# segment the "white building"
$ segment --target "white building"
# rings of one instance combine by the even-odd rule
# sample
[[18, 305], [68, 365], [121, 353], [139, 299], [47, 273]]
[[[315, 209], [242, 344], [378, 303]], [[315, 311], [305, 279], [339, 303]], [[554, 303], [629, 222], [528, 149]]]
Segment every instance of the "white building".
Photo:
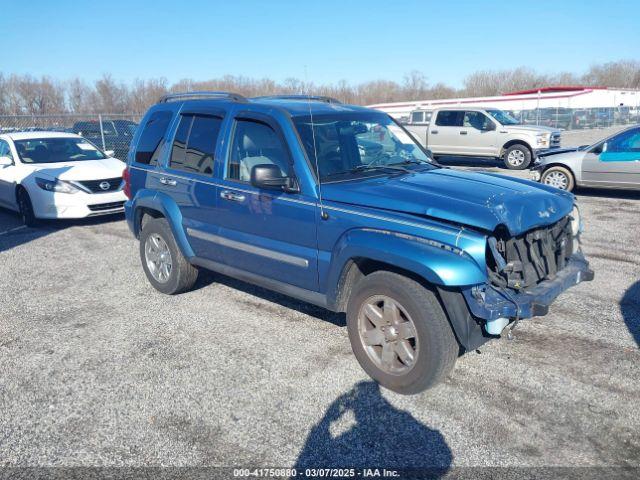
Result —
[[542, 109], [607, 109], [620, 112], [624, 111], [626, 115], [637, 117], [640, 104], [640, 90], [624, 89], [618, 89], [603, 87], [569, 86], [555, 86], [508, 93], [500, 96], [459, 98], [405, 102], [384, 103], [372, 105], [368, 107], [384, 111], [395, 118], [404, 120], [408, 119], [411, 111], [421, 109], [426, 110], [449, 106], [478, 106], [509, 111], [518, 116], [524, 112]]

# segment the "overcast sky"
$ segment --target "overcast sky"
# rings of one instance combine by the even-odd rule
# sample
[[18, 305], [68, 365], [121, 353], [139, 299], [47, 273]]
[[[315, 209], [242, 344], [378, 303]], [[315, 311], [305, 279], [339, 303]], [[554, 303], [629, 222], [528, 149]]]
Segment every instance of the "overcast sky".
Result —
[[447, 1], [352, 1], [348, 0], [290, 1], [265, 0], [203, 1], [78, 1], [2, 0], [1, 72], [51, 76], [62, 80], [77, 76], [92, 81], [107, 72], [126, 83], [136, 78], [165, 77], [171, 82], [184, 78], [203, 80], [229, 74], [280, 80], [290, 77], [305, 78], [305, 64], [311, 81], [324, 84], [344, 79], [352, 83], [381, 78], [401, 81], [404, 74], [414, 69], [425, 73], [430, 83], [443, 82], [459, 88], [465, 75], [481, 69], [506, 69], [524, 65], [546, 74], [559, 71], [584, 72], [590, 64], [622, 59], [640, 59], [640, 1], [544, 1]]

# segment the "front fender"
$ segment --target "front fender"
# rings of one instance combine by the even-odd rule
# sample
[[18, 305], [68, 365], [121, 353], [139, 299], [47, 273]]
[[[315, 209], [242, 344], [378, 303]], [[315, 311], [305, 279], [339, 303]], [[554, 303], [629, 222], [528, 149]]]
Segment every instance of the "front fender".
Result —
[[170, 226], [175, 240], [183, 255], [187, 258], [193, 257], [194, 253], [188, 241], [182, 222], [182, 215], [179, 208], [173, 199], [167, 194], [150, 190], [143, 189], [138, 191], [127, 210], [131, 209], [126, 218], [130, 221], [130, 227], [137, 238], [139, 235], [142, 215], [146, 209], [156, 211], [166, 218]]
[[470, 255], [456, 247], [427, 239], [396, 232], [374, 229], [354, 229], [344, 233], [333, 249], [327, 282], [330, 301], [337, 299], [337, 290], [343, 270], [350, 260], [360, 258], [383, 262], [414, 273], [434, 285], [449, 286], [461, 286], [486, 283], [486, 271]]

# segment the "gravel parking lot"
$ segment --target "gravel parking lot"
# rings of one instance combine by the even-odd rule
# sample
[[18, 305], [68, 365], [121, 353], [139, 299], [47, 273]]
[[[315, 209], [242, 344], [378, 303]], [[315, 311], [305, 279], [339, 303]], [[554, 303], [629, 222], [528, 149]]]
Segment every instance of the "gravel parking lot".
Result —
[[381, 389], [369, 380], [352, 356], [343, 317], [225, 277], [203, 274], [195, 291], [171, 298], [158, 293], [147, 283], [139, 263], [137, 245], [121, 217], [69, 223], [50, 223], [39, 229], [19, 228], [17, 216], [0, 211], [0, 304], [0, 460], [4, 466], [307, 466], [416, 467], [499, 466], [640, 466], [640, 349], [640, 194], [587, 191], [578, 194], [586, 224], [583, 246], [597, 275], [593, 282], [580, 285], [559, 297], [548, 316], [520, 323], [514, 340], [496, 340], [461, 358], [449, 381], [419, 396], [403, 397]]

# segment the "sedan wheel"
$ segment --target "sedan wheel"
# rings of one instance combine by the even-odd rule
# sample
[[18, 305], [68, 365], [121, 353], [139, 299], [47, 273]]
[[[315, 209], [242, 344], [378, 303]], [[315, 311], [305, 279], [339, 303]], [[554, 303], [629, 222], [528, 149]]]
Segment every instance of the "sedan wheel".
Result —
[[547, 175], [544, 180], [544, 184], [548, 185], [564, 190], [566, 190], [569, 183], [569, 180], [565, 174], [559, 171], [555, 171]]
[[542, 175], [540, 181], [542, 183], [562, 190], [571, 191], [574, 189], [575, 183], [572, 173], [568, 169], [561, 166], [553, 166], [545, 171]]

